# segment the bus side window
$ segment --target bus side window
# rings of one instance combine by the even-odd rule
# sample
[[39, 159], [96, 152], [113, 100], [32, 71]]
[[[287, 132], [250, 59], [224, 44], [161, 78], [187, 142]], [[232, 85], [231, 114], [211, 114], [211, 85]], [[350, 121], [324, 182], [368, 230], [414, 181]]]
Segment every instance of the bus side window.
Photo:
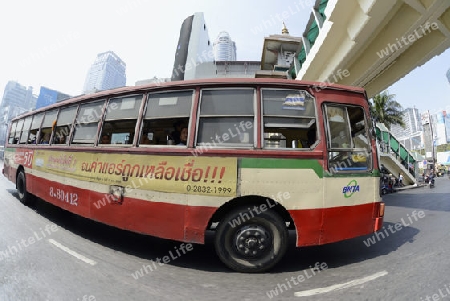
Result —
[[98, 143], [100, 145], [129, 145], [133, 144], [135, 133], [136, 125], [142, 103], [143, 97], [142, 93], [137, 95], [129, 95], [118, 98], [110, 99], [108, 103], [101, 133]]
[[371, 168], [372, 161], [370, 149], [370, 141], [367, 130], [368, 129], [363, 107], [328, 104], [324, 106], [326, 114], [327, 127], [328, 165], [330, 170], [334, 172], [349, 171], [366, 171]]
[[[179, 138], [175, 132], [176, 130], [176, 125], [187, 126], [190, 124], [190, 118], [192, 106], [193, 90], [188, 90], [186, 91], [175, 91], [159, 93], [152, 93], [148, 95], [147, 106], [143, 121], [142, 129], [139, 137], [140, 145], [177, 145], [177, 139]], [[188, 133], [188, 141], [189, 139], [190, 132]]]
[[28, 142], [29, 131], [30, 129], [32, 118], [34, 116], [29, 116], [25, 118], [23, 127], [21, 136], [20, 137], [19, 143], [22, 144], [27, 144]]
[[225, 147], [254, 147], [254, 135], [255, 131], [254, 124], [255, 113], [254, 112], [255, 90], [251, 88], [233, 89], [203, 89], [201, 92], [201, 100], [198, 132], [196, 145], [212, 147], [220, 146]]
[[53, 144], [67, 144], [68, 140], [67, 137], [69, 137], [71, 129], [77, 110], [78, 106], [71, 106], [73, 107], [64, 108], [60, 111], [56, 125], [53, 140]]
[[15, 134], [17, 123], [17, 121], [16, 121], [14, 122], [13, 122], [10, 128], [10, 130], [8, 138], [8, 143], [11, 144], [15, 144]]
[[38, 139], [39, 131], [44, 115], [44, 113], [40, 113], [35, 115], [34, 116], [31, 124], [29, 138], [29, 143], [32, 144], [36, 144]]
[[99, 124], [102, 118], [105, 100], [99, 100], [101, 101], [92, 102], [81, 104], [76, 118], [74, 123], [74, 127], [73, 131], [71, 144], [84, 145], [88, 146], [92, 146], [96, 140]]
[[39, 139], [39, 144], [50, 144], [51, 134], [52, 136], [52, 131], [54, 128], [55, 123], [56, 125], [56, 120], [58, 112], [58, 108], [54, 110], [46, 112], [44, 118], [40, 132]]
[[14, 139], [13, 143], [16, 144], [18, 144], [20, 142], [20, 138], [21, 136], [22, 130], [24, 123], [24, 119], [20, 119], [17, 123]]
[[281, 89], [262, 89], [263, 119], [263, 126], [264, 148], [299, 149], [308, 149], [313, 148], [318, 139], [316, 120], [316, 110], [314, 98], [308, 92], [303, 90]]

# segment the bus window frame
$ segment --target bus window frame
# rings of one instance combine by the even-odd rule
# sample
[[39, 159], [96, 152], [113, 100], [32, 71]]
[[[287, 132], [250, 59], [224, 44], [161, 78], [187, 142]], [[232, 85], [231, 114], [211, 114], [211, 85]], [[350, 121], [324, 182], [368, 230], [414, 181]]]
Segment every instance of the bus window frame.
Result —
[[[257, 124], [258, 120], [257, 116], [258, 114], [258, 103], [259, 87], [248, 85], [250, 86], [220, 87], [213, 88], [209, 87], [204, 87], [199, 89], [199, 95], [197, 107], [197, 111], [195, 133], [193, 144], [192, 148], [202, 148], [225, 149], [257, 149], [257, 138], [258, 128]], [[211, 142], [203, 142], [200, 145], [198, 141], [200, 126], [200, 118], [231, 118], [248, 117], [252, 117], [253, 137], [253, 143], [224, 143], [216, 144], [214, 138]], [[201, 106], [203, 99], [203, 90], [213, 91], [236, 90], [252, 90], [253, 92], [252, 102], [253, 116], [249, 115], [237, 115], [239, 114], [231, 115], [210, 115], [212, 114], [204, 115], [201, 114]]]
[[[50, 146], [53, 134], [54, 126], [53, 127], [53, 122], [56, 121], [59, 114], [60, 107], [56, 107], [58, 108], [53, 108], [46, 110], [42, 120], [41, 123], [39, 130], [39, 136], [36, 141], [37, 141], [36, 144], [39, 145], [46, 146]], [[43, 132], [44, 120], [45, 122], [47, 117], [51, 112], [56, 112], [56, 116], [55, 119], [50, 126], [51, 129], [48, 143], [41, 143], [41, 141], [45, 136], [45, 134]]]
[[[51, 145], [64, 146], [65, 146], [69, 145], [72, 129], [75, 119], [76, 116], [78, 112], [78, 104], [72, 104], [74, 105], [67, 104], [69, 105], [61, 106], [59, 111], [58, 114], [55, 125], [53, 128], [53, 132], [51, 140]], [[66, 124], [60, 125], [59, 124], [61, 113], [66, 110], [73, 109], [71, 108], [75, 108], [74, 117], [71, 122]], [[68, 126], [69, 130], [68, 134], [67, 134], [65, 139], [65, 143], [55, 143], [58, 128], [64, 126]]]
[[[147, 93], [143, 92], [142, 93], [135, 92], [128, 94], [118, 95], [111, 97], [106, 100], [106, 104], [103, 111], [101, 120], [99, 122], [101, 125], [97, 134], [96, 140], [94, 146], [103, 147], [132, 147], [137, 145], [137, 141], [139, 141], [136, 134], [140, 132], [140, 120], [143, 115], [143, 108], [147, 100]], [[136, 121], [134, 127], [134, 132], [133, 139], [130, 143], [114, 144], [112, 142], [112, 133], [109, 133], [110, 139], [111, 139], [110, 143], [101, 143], [101, 139], [104, 134], [103, 132], [104, 128], [105, 122], [109, 122], [114, 120], [119, 121], [127, 120], [131, 120], [134, 118], [117, 119], [113, 119], [107, 120], [108, 109], [112, 101], [120, 99], [136, 97], [141, 96], [139, 108], [137, 111]]]
[[[275, 150], [286, 151], [310, 151], [316, 148], [320, 141], [320, 131], [318, 105], [317, 100], [317, 96], [312, 93], [305, 87], [269, 87], [261, 87], [260, 91], [261, 123], [260, 125], [261, 129], [261, 149], [271, 151]], [[309, 129], [315, 126], [315, 132], [316, 138], [314, 143], [308, 147], [294, 148], [290, 147], [286, 142], [286, 147], [267, 147], [265, 142], [266, 138], [264, 137], [266, 125], [264, 121], [265, 117], [270, 118], [302, 119], [311, 119], [308, 123], [304, 125], [299, 125], [295, 126], [294, 124], [273, 123], [266, 127], [282, 127], [285, 125], [289, 125], [286, 127], [293, 129]], [[271, 114], [267, 116], [264, 112], [264, 90], [274, 90], [281, 91], [279, 90], [294, 91], [304, 91], [311, 97], [314, 108], [314, 116], [309, 115], [305, 116], [286, 115], [284, 116]]]
[[41, 119], [37, 128], [36, 127], [37, 131], [34, 138], [34, 144], [31, 140], [32, 143], [29, 143], [35, 145], [39, 145], [40, 133], [43, 120], [44, 120], [46, 110], [42, 112], [35, 113], [31, 116], [33, 116], [33, 119], [31, 124], [30, 127], [28, 140], [31, 134], [33, 123], [35, 120], [37, 116], [41, 116]]
[[[329, 172], [342, 174], [355, 173], [369, 173], [373, 171], [374, 167], [374, 161], [372, 149], [372, 138], [370, 134], [370, 128], [368, 116], [366, 115], [366, 111], [363, 105], [354, 104], [334, 101], [324, 101], [322, 104], [322, 111], [324, 123], [326, 143], [325, 142], [326, 150], [326, 165]], [[351, 134], [351, 121], [349, 117], [348, 110], [349, 107], [361, 109], [363, 115], [366, 135], [368, 140], [367, 149], [354, 147], [354, 138], [350, 136], [351, 146], [346, 148], [338, 147], [332, 147], [331, 144], [331, 136], [330, 138], [331, 130], [328, 115], [328, 108], [333, 107], [345, 108], [346, 120], [343, 121], [347, 123], [349, 133]], [[334, 152], [349, 152], [353, 153], [358, 152], [366, 152], [368, 163], [366, 164], [367, 168], [350, 167], [345, 169], [341, 169], [333, 168], [337, 164], [332, 165], [330, 162], [331, 158], [330, 153]]]
[[[140, 147], [147, 148], [161, 148], [170, 147], [185, 148], [190, 147], [190, 143], [189, 145], [191, 135], [192, 121], [194, 114], [193, 114], [196, 107], [197, 88], [183, 88], [181, 89], [172, 89], [160, 91], [158, 90], [154, 91], [150, 91], [145, 94], [144, 105], [140, 114], [141, 120], [139, 124], [139, 134], [136, 141], [136, 145]], [[179, 119], [183, 118], [188, 118], [188, 125], [187, 123], [188, 130], [187, 145], [179, 145], [157, 144], [144, 144], [140, 142], [144, 131], [144, 122], [148, 120], [173, 120]], [[146, 119], [146, 116], [148, 108], [148, 104], [151, 99], [151, 95], [160, 94], [171, 93], [175, 93], [178, 92], [191, 92], [191, 101], [190, 108], [189, 112], [187, 116], [178, 115], [174, 116], [161, 116], [149, 118]]]
[[[25, 118], [20, 118], [17, 122], [15, 134], [14, 137], [14, 144], [20, 144], [20, 140], [22, 133], [22, 129], [25, 122]], [[20, 123], [20, 131], [17, 127]]]
[[15, 137], [16, 129], [18, 121], [19, 120], [14, 120], [16, 121], [12, 122], [9, 128], [8, 135], [8, 144], [16, 144], [15, 141]]
[[[22, 118], [24, 121], [23, 126], [18, 143], [16, 144], [28, 144], [28, 139], [32, 122], [33, 118], [34, 115], [30, 115], [23, 118]], [[25, 126], [27, 119], [30, 120], [31, 120], [29, 126], [27, 130], [25, 128]], [[26, 137], [24, 137], [24, 136], [24, 129], [26, 132]], [[22, 143], [23, 138], [25, 138], [25, 141], [23, 142]]]
[[[101, 97], [102, 98], [93, 99], [86, 101], [84, 101], [78, 104], [78, 108], [73, 124], [70, 139], [69, 145], [71, 146], [73, 145], [77, 147], [95, 147], [97, 142], [99, 138], [98, 136], [103, 124], [102, 124], [104, 116], [105, 116], [105, 112], [109, 98]], [[101, 115], [96, 122], [96, 123], [97, 123], [97, 130], [94, 135], [92, 143], [74, 143], [73, 141], [75, 137], [77, 124], [80, 124], [82, 128], [84, 124], [91, 124], [95, 123], [95, 122], [91, 122], [87, 123], [86, 122], [78, 123], [78, 115], [79, 115], [83, 105], [91, 105], [98, 102], [103, 102], [103, 106], [101, 108]]]

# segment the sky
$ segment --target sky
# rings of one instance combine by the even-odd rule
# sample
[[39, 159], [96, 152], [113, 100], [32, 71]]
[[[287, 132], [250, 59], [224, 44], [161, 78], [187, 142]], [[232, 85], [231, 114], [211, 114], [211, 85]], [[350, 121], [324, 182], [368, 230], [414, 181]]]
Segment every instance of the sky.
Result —
[[[283, 20], [292, 36], [301, 36], [305, 29], [314, 0], [279, 0], [275, 1], [259, 0], [229, 0], [225, 1], [209, 0], [176, 0], [158, 1], [150, 0], [108, 1], [90, 0], [66, 1], [44, 0], [39, 1], [27, 0], [2, 1], [0, 8], [3, 14], [0, 20], [0, 38], [3, 45], [0, 49], [0, 94], [9, 80], [17, 81], [24, 86], [32, 86], [34, 94], [38, 94], [41, 85], [71, 95], [81, 95], [87, 73], [98, 53], [112, 50], [126, 63], [127, 85], [134, 85], [136, 81], [156, 77], [170, 77], [181, 25], [185, 18], [197, 12], [203, 12], [211, 43], [221, 31], [227, 31], [236, 43], [238, 60], [261, 60], [262, 49], [264, 38], [272, 34], [280, 34]], [[429, 110], [433, 112], [445, 108], [450, 112], [450, 85], [445, 75], [450, 66], [450, 49], [417, 68], [389, 88], [389, 93], [396, 95], [396, 99], [404, 108], [416, 106], [420, 111]]]

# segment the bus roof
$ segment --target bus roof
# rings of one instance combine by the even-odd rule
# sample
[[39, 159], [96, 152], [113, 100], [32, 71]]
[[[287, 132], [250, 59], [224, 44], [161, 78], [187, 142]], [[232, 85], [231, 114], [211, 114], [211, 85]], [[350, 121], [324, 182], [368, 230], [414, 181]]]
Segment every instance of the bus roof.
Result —
[[362, 94], [366, 97], [365, 89], [361, 87], [351, 86], [325, 82], [320, 82], [296, 80], [269, 78], [208, 78], [204, 79], [200, 79], [155, 83], [136, 86], [126, 86], [118, 88], [100, 91], [93, 93], [80, 95], [65, 99], [61, 101], [15, 117], [13, 120], [19, 119], [29, 115], [66, 105], [79, 102], [85, 100], [93, 100], [100, 99], [111, 96], [117, 96], [129, 93], [141, 93], [151, 91], [165, 90], [173, 88], [193, 88], [200, 84], [204, 87], [221, 85], [225, 87], [230, 85], [234, 85], [269, 84], [281, 87], [286, 86], [301, 86], [313, 88], [317, 87], [321, 90], [329, 89], [336, 90], [342, 90], [350, 92]]

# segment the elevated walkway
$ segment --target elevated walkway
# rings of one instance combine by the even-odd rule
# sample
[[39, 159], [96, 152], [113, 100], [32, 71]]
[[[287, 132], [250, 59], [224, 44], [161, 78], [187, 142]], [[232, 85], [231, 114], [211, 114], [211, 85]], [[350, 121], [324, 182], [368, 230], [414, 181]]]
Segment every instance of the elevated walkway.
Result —
[[367, 92], [369, 98], [382, 91], [403, 77], [417, 67], [423, 65], [432, 58], [440, 54], [450, 47], [450, 0], [400, 0], [396, 1], [384, 0], [316, 0], [315, 4], [297, 50], [295, 59], [289, 73], [294, 78], [300, 80], [321, 81], [364, 87]]
[[406, 185], [411, 185], [416, 184], [416, 179], [413, 174], [410, 173], [392, 154], [386, 153], [380, 153], [380, 159], [381, 163], [384, 167], [386, 169], [394, 176], [397, 177], [401, 174], [403, 175], [403, 183]]
[[376, 133], [380, 151], [380, 162], [393, 176], [398, 177], [401, 173], [403, 176], [403, 183], [406, 185], [413, 185], [418, 183], [415, 175], [418, 167], [418, 165], [412, 153], [411, 153], [405, 148], [403, 144], [398, 141], [383, 124], [377, 122], [376, 129]]

